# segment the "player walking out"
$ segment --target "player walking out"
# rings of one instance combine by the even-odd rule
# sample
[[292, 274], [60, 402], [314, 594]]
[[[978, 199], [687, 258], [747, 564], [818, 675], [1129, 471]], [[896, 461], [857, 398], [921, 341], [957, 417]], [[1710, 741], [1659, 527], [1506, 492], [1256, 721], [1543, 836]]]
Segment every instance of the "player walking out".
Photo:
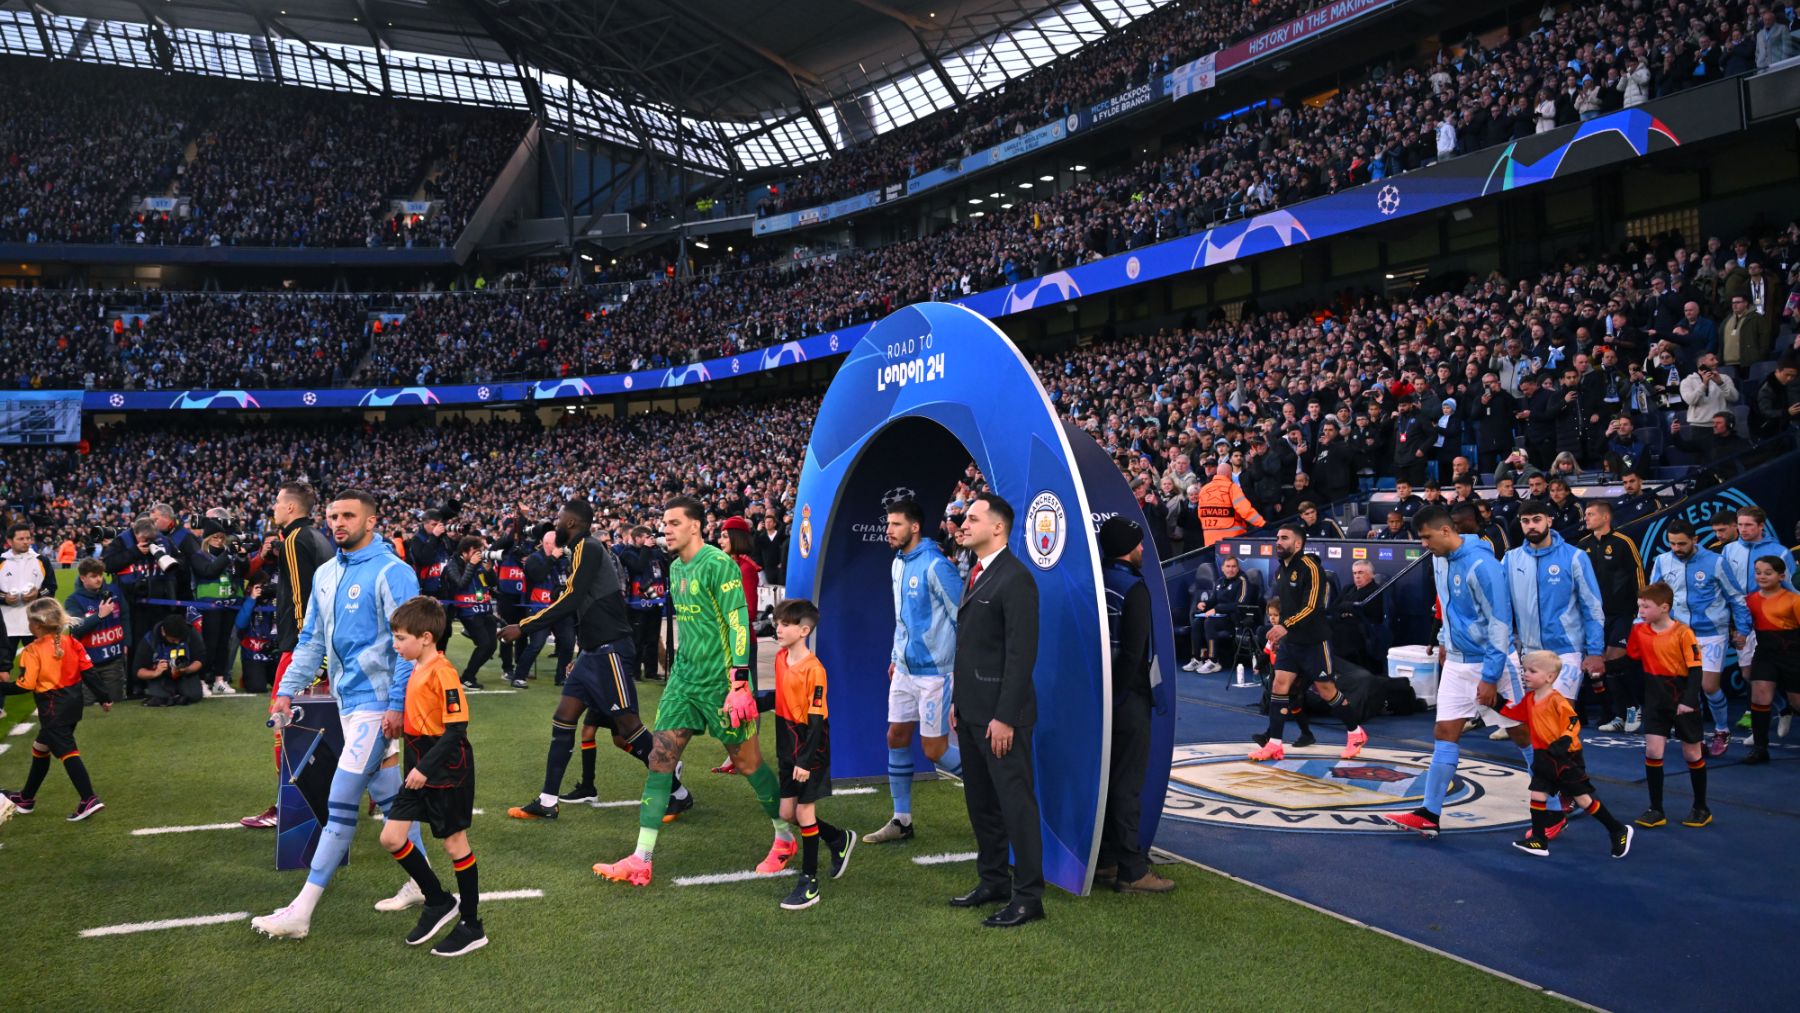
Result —
[[1284, 756], [1283, 736], [1288, 715], [1299, 715], [1306, 690], [1312, 685], [1347, 727], [1347, 742], [1340, 756], [1344, 759], [1356, 758], [1367, 741], [1346, 696], [1336, 689], [1329, 648], [1330, 624], [1325, 608], [1325, 579], [1317, 559], [1305, 553], [1306, 535], [1298, 523], [1283, 524], [1277, 533], [1276, 550], [1282, 562], [1276, 578], [1281, 618], [1268, 634], [1275, 647], [1275, 674], [1269, 705], [1269, 723], [1266, 733], [1255, 737], [1259, 747], [1248, 755], [1255, 761], [1281, 760]]
[[1518, 671], [1508, 663], [1512, 645], [1513, 611], [1502, 565], [1479, 535], [1458, 534], [1447, 510], [1434, 505], [1419, 512], [1413, 522], [1422, 546], [1433, 554], [1435, 584], [1443, 619], [1440, 632], [1441, 668], [1433, 756], [1425, 779], [1423, 805], [1412, 812], [1383, 818], [1431, 839], [1438, 835], [1444, 799], [1454, 778], [1460, 752], [1459, 739], [1469, 718], [1481, 717], [1486, 724], [1513, 729], [1519, 722], [1500, 715], [1499, 681], [1508, 679], [1508, 700], [1518, 701], [1524, 694]]
[[755, 734], [757, 707], [751, 691], [748, 664], [748, 613], [737, 565], [718, 548], [706, 544], [703, 533], [704, 504], [690, 497], [679, 497], [666, 504], [663, 520], [666, 541], [675, 558], [670, 571], [672, 599], [678, 624], [680, 647], [663, 693], [654, 725], [655, 744], [642, 797], [638, 843], [634, 853], [616, 862], [595, 864], [595, 874], [641, 887], [652, 881], [652, 855], [668, 804], [677, 762], [694, 735], [703, 732], [721, 741], [738, 771], [745, 776], [776, 833], [767, 861], [794, 855], [798, 848], [786, 821], [781, 818], [776, 774], [765, 766]]
[[1710, 756], [1723, 756], [1729, 745], [1729, 717], [1726, 697], [1721, 687], [1725, 642], [1730, 629], [1730, 607], [1719, 575], [1721, 556], [1699, 546], [1695, 528], [1683, 517], [1672, 520], [1664, 533], [1670, 549], [1654, 558], [1650, 580], [1668, 585], [1673, 593], [1672, 617], [1692, 629], [1700, 649], [1702, 676], [1701, 691], [1711, 719], [1711, 731], [1705, 743]]
[[[572, 548], [566, 590], [548, 606], [501, 632], [501, 638], [510, 642], [573, 619], [581, 651], [568, 676], [552, 721], [552, 736], [542, 791], [536, 800], [509, 810], [509, 816], [521, 819], [555, 819], [559, 814], [559, 789], [574, 747], [576, 723], [586, 713], [587, 736], [584, 745], [584, 782], [566, 797], [571, 802], [595, 799], [589, 744], [595, 740], [593, 729], [603, 725], [611, 730], [614, 745], [649, 766], [654, 741], [638, 717], [634, 678], [635, 654], [619, 565], [611, 550], [592, 533], [593, 510], [585, 500], [571, 500], [559, 514], [554, 531], [557, 545]], [[691, 796], [675, 782], [670, 785], [677, 793], [658, 818], [668, 822], [693, 805]]]
[[[251, 921], [253, 929], [274, 937], [305, 938], [317, 902], [347, 853], [355, 829], [362, 796], [366, 791], [385, 814], [391, 807], [402, 784], [399, 767], [382, 767], [389, 738], [402, 732], [406, 682], [413, 666], [396, 655], [389, 620], [401, 604], [420, 594], [418, 580], [411, 568], [393, 554], [386, 539], [376, 538], [376, 503], [371, 493], [348, 489], [329, 504], [326, 517], [338, 553], [313, 575], [312, 598], [291, 661], [281, 678], [273, 709], [279, 724], [289, 717], [292, 697], [312, 683], [321, 666], [326, 667], [343, 734], [343, 746], [328, 794], [328, 818], [315, 849], [306, 884], [288, 906]], [[416, 825], [409, 836], [414, 847], [423, 849]], [[402, 894], [420, 896], [410, 882]]]
[[961, 755], [949, 736], [949, 716], [956, 642], [956, 618], [963, 593], [956, 568], [933, 541], [921, 539], [922, 511], [912, 499], [899, 499], [887, 505], [887, 539], [896, 554], [891, 570], [896, 624], [889, 668], [888, 721], [888, 775], [895, 813], [889, 823], [865, 838], [869, 844], [911, 839], [914, 835], [911, 811], [913, 768], [912, 738], [915, 727], [921, 731], [924, 754], [953, 777], [962, 777]]

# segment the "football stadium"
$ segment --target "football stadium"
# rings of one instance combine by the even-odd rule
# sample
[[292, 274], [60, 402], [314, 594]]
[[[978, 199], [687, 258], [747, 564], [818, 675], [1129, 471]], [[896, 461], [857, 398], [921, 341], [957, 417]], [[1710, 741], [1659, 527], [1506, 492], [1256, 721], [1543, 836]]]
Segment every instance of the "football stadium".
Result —
[[0, 521], [0, 924], [10, 929], [8, 1010], [693, 1006], [966, 1009], [1717, 1009], [1779, 1006], [1795, 901], [1778, 857], [1800, 828], [1800, 89], [1800, 13], [1754, 0], [1250, 0], [52, 0], [0, 6]]

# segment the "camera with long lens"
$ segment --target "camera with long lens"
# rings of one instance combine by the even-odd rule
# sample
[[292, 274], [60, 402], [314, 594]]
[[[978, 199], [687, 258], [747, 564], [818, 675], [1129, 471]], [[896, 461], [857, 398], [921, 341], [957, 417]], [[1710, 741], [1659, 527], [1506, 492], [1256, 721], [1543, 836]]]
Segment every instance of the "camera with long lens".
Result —
[[178, 560], [161, 542], [155, 542], [150, 545], [150, 556], [153, 563], [159, 572], [166, 572], [178, 564]]

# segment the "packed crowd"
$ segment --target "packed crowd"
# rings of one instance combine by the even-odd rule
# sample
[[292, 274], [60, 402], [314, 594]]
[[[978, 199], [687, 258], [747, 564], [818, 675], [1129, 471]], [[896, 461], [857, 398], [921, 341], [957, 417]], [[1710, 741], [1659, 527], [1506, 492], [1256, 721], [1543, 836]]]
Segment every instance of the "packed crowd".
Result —
[[[366, 246], [452, 242], [524, 132], [519, 115], [364, 98], [298, 87], [283, 87], [30, 59], [0, 59], [0, 79], [12, 100], [0, 137], [6, 160], [6, 216], [0, 218], [0, 241], [233, 246]], [[390, 199], [415, 199], [423, 187], [428, 198], [444, 200], [443, 212], [415, 225], [390, 214]], [[187, 214], [144, 211], [132, 203], [146, 197], [171, 197], [188, 205]]]
[[[1594, 4], [1553, 15], [1538, 29], [1488, 50], [1471, 44], [1419, 67], [1382, 66], [1322, 103], [1260, 109], [1228, 123], [1208, 123], [1192, 146], [1081, 184], [1046, 199], [999, 206], [925, 238], [796, 261], [764, 243], [690, 276], [641, 282], [621, 305], [600, 305], [600, 297], [508, 295], [509, 302], [443, 303], [375, 340], [359, 375], [371, 382], [460, 381], [603, 372], [683, 362], [763, 347], [871, 320], [912, 302], [948, 298], [1044, 274], [1204, 228], [1217, 218], [1249, 212], [1375, 179], [1595, 111], [1578, 105], [1579, 93], [1600, 83], [1602, 110], [1704, 80], [1719, 63], [1701, 60], [1692, 73], [1654, 78], [1642, 96], [1609, 85], [1641, 79], [1652, 52], [1686, 52], [1696, 39], [1757, 39], [1757, 61], [1778, 57], [1788, 28], [1772, 12], [1727, 0], [1695, 11], [1666, 2]], [[1800, 267], [1793, 259], [1764, 257], [1780, 285], [1791, 286]], [[58, 343], [78, 320], [41, 322], [40, 333]], [[159, 377], [131, 381], [172, 387], [185, 381], [166, 368]], [[229, 372], [229, 364], [210, 359], [195, 367], [210, 377]], [[1771, 21], [1770, 31], [1746, 36], [1751, 17]], [[1552, 88], [1548, 111], [1531, 105], [1543, 88]], [[54, 347], [28, 361], [56, 363]]]
[[[1608, 257], [1568, 261], [1531, 278], [1475, 277], [1441, 291], [1391, 298], [1347, 292], [1326, 306], [1259, 311], [1096, 344], [1036, 362], [1054, 404], [1112, 454], [1154, 516], [1166, 519], [1167, 550], [1180, 551], [1199, 531], [1191, 498], [1216, 462], [1229, 463], [1250, 500], [1269, 518], [1293, 515], [1302, 501], [1342, 501], [1372, 477], [1405, 478], [1422, 491], [1433, 479], [1453, 496], [1453, 480], [1467, 473], [1557, 477], [1638, 471], [1646, 478], [1661, 464], [1717, 460], [1800, 425], [1800, 345], [1793, 328], [1800, 292], [1782, 286], [1765, 267], [1800, 256], [1800, 225], [1760, 241], [1686, 247], [1674, 236], [1633, 243]], [[620, 521], [638, 521], [672, 491], [699, 493], [722, 515], [776, 515], [784, 531], [816, 399], [714, 408], [677, 416], [569, 417], [550, 430], [530, 423], [361, 428], [283, 423], [218, 431], [180, 429], [96, 434], [91, 453], [17, 451], [2, 471], [7, 497], [84, 546], [159, 498], [256, 517], [279, 482], [300, 477], [327, 488], [352, 484], [375, 488], [405, 518], [453, 499], [484, 529], [522, 505], [534, 517], [570, 495], [583, 494]]]
[[709, 527], [732, 515], [788, 521], [806, 442], [818, 404], [817, 397], [715, 408], [698, 413], [618, 417], [570, 415], [548, 430], [534, 421], [483, 424], [347, 425], [340, 421], [201, 426], [95, 434], [89, 452], [20, 450], [0, 459], [0, 498], [39, 525], [39, 541], [51, 547], [71, 538], [85, 557], [158, 501], [173, 503], [187, 516], [223, 506], [251, 536], [262, 533], [275, 492], [284, 481], [304, 481], [326, 491], [356, 486], [376, 492], [397, 535], [409, 535], [426, 509], [453, 512], [455, 528], [486, 533], [502, 532], [515, 514], [546, 520], [570, 497], [587, 497], [603, 520], [615, 526], [652, 521], [664, 500], [676, 494], [697, 495], [710, 506]]
[[764, 208], [770, 212], [810, 207], [899, 182], [1037, 128], [1168, 73], [1177, 66], [1317, 7], [1315, 0], [1270, 0], [1256, 5], [1207, 0], [1176, 0], [1072, 53], [1010, 81], [1001, 88], [877, 136], [810, 169]]
[[[1488, 50], [1470, 38], [1418, 66], [1385, 65], [1324, 101], [1252, 116], [1221, 130], [1202, 158], [1240, 164], [1201, 191], [1212, 219], [1297, 200], [1587, 118], [1707, 82], [1760, 69], [1800, 53], [1793, 10], [1731, 0], [1698, 5], [1660, 0], [1610, 0], [1604, 3], [1544, 7], [1536, 30]], [[1199, 1], [1171, 4], [1114, 35], [1008, 84], [1006, 88], [879, 136], [816, 167], [767, 207], [769, 211], [809, 207], [901, 181], [1169, 72], [1173, 66], [1317, 6], [1304, 1], [1242, 5]]]
[[346, 383], [352, 366], [366, 353], [371, 339], [371, 299], [351, 296], [270, 294], [239, 298], [214, 294], [169, 292], [125, 293], [8, 290], [0, 294], [0, 348], [9, 381], [18, 389], [299, 387]]

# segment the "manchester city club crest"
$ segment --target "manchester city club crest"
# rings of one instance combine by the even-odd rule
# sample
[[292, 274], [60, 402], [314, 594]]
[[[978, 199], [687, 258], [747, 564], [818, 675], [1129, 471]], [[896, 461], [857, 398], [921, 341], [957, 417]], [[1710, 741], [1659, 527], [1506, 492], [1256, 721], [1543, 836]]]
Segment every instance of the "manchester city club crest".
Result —
[[[1341, 833], [1403, 833], [1382, 816], [1411, 811], [1420, 804], [1431, 751], [1365, 747], [1356, 760], [1339, 760], [1336, 747], [1288, 748], [1286, 758], [1269, 764], [1249, 761], [1247, 743], [1208, 743], [1176, 746], [1163, 816], [1181, 821], [1262, 830]], [[1526, 825], [1528, 771], [1469, 759], [1465, 754], [1445, 800], [1441, 824], [1445, 832], [1490, 831]]]
[[1034, 498], [1027, 513], [1029, 520], [1028, 535], [1031, 560], [1038, 568], [1047, 570], [1055, 566], [1061, 556], [1066, 541], [1067, 525], [1064, 508], [1058, 497], [1053, 492], [1043, 491]]

